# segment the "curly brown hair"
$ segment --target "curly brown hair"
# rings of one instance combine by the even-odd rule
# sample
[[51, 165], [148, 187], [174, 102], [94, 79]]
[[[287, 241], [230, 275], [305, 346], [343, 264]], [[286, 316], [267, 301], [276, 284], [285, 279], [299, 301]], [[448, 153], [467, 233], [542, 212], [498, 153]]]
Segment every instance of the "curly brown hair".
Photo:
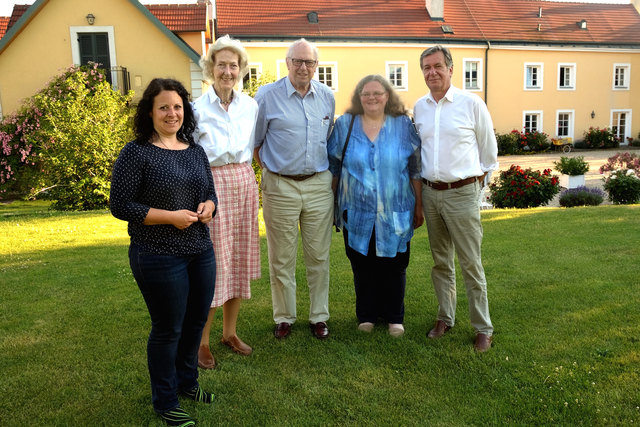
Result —
[[364, 112], [360, 96], [364, 86], [370, 82], [375, 81], [381, 84], [389, 96], [387, 103], [386, 102], [384, 113], [391, 116], [395, 117], [407, 114], [407, 111], [403, 103], [387, 79], [380, 75], [368, 75], [360, 80], [357, 84], [351, 99], [351, 105], [345, 112], [354, 115], [362, 115]]

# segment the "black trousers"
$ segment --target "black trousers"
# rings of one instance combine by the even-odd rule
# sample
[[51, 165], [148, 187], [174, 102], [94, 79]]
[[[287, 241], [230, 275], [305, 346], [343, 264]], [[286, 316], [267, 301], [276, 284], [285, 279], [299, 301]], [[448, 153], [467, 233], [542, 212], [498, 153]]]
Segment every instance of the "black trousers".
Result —
[[344, 228], [344, 238], [346, 254], [350, 261], [353, 273], [356, 298], [356, 313], [359, 323], [368, 322], [374, 323], [380, 318], [389, 323], [403, 323], [404, 315], [404, 300], [406, 281], [406, 270], [410, 256], [410, 246], [407, 244], [407, 251], [403, 253], [398, 253], [392, 258], [376, 256], [375, 237], [375, 227], [372, 233], [367, 256], [363, 255], [348, 246], [348, 231]]

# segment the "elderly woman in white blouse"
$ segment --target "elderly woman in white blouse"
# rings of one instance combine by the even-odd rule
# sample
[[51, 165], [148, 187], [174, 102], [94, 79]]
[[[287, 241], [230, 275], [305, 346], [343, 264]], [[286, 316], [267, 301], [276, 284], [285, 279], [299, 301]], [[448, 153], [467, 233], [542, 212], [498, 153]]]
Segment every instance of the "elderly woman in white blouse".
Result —
[[253, 136], [258, 107], [254, 99], [234, 89], [241, 80], [248, 66], [248, 56], [240, 42], [226, 35], [217, 40], [200, 62], [205, 78], [211, 85], [205, 94], [194, 101], [193, 105], [198, 124], [194, 140], [204, 148], [208, 157], [219, 201], [217, 215], [209, 226], [217, 262], [215, 292], [207, 322], [203, 331], [198, 358], [198, 365], [204, 369], [214, 369], [215, 360], [210, 350], [210, 331], [217, 307], [223, 306], [223, 322], [221, 342], [238, 354], [249, 355], [253, 350], [237, 336], [236, 326], [241, 300], [250, 298], [250, 280], [260, 278], [260, 265], [258, 215], [258, 187], [252, 166]]

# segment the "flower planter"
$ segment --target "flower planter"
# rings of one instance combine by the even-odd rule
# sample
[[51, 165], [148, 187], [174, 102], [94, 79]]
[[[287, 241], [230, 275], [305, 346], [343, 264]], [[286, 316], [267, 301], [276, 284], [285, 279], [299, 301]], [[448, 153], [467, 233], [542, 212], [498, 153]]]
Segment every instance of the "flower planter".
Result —
[[561, 187], [569, 189], [577, 188], [577, 187], [585, 185], [585, 175], [569, 175], [561, 174], [559, 182]]

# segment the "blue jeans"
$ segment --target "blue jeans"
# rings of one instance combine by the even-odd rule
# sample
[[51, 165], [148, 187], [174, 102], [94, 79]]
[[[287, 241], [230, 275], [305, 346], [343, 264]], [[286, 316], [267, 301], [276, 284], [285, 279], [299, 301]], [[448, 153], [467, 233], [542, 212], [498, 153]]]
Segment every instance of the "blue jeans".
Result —
[[129, 249], [130, 267], [148, 308], [152, 325], [147, 347], [147, 355], [151, 384], [153, 406], [156, 412], [162, 412], [176, 408], [179, 404], [177, 396], [178, 392], [189, 390], [198, 385], [197, 357], [202, 331], [206, 321], [214, 293], [216, 269], [213, 247], [197, 255], [184, 256], [162, 255], [148, 252], [132, 243]]

